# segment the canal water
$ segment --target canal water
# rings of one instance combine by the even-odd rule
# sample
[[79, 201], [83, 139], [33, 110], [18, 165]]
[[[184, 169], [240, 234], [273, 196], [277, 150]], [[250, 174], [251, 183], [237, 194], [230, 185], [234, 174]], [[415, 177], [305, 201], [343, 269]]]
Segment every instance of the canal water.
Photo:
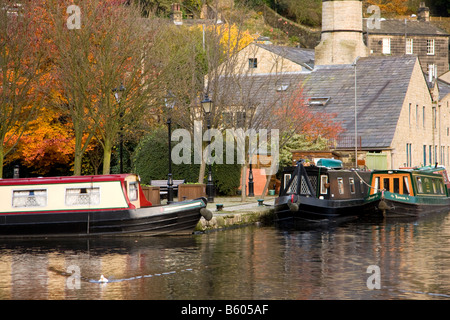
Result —
[[[129, 300], [133, 299], [170, 300], [286, 300], [359, 299], [372, 300], [399, 299], [450, 300], [450, 215], [446, 213], [413, 220], [378, 220], [360, 219], [324, 224], [301, 225], [293, 227], [275, 226], [250, 226], [195, 235], [147, 238], [97, 239], [86, 240], [0, 241], [0, 300], [40, 299], [51, 300]], [[107, 284], [100, 281], [102, 275], [108, 280]]]

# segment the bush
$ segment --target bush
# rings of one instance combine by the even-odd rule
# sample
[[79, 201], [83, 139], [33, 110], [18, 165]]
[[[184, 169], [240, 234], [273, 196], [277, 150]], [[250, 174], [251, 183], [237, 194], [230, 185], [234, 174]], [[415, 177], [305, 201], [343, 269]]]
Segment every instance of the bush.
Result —
[[[141, 140], [136, 149], [133, 157], [133, 161], [135, 168], [135, 173], [139, 174], [143, 183], [148, 184], [152, 180], [162, 180], [167, 179], [168, 171], [168, 149], [167, 128], [162, 127], [155, 130]], [[240, 175], [241, 165], [235, 164], [212, 164], [212, 173], [217, 195], [235, 195], [240, 183]], [[200, 168], [200, 164], [194, 164], [194, 153], [191, 151], [191, 164], [184, 164], [176, 165], [172, 163], [172, 173], [174, 181], [184, 179], [189, 183], [194, 183], [198, 181], [198, 176]], [[205, 175], [205, 184], [208, 171], [208, 166], [206, 166]], [[224, 154], [224, 162], [226, 157]]]

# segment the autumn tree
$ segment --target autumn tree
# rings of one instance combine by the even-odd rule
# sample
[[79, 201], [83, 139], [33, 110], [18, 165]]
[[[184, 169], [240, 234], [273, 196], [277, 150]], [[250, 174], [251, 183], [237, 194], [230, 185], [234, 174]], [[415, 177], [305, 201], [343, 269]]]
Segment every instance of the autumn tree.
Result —
[[404, 15], [408, 13], [410, 8], [409, 4], [411, 0], [366, 0], [365, 3], [366, 6], [375, 5], [379, 7], [381, 12], [384, 14], [391, 15]]
[[[154, 66], [148, 53], [157, 24], [156, 20], [140, 19], [141, 9], [135, 6], [125, 6], [122, 1], [93, 0], [80, 2], [75, 13], [67, 13], [67, 9], [72, 5], [72, 1], [53, 1], [46, 2], [52, 26], [50, 31], [52, 42], [57, 53], [54, 59], [58, 85], [61, 96], [58, 103], [70, 117], [74, 125], [75, 139], [75, 174], [80, 174], [82, 157], [91, 138], [95, 135], [103, 148], [103, 174], [109, 174], [113, 147], [119, 136], [126, 130], [132, 130], [133, 126], [140, 121], [149, 106], [153, 87], [151, 81], [154, 77]], [[67, 20], [77, 13], [81, 23], [78, 28], [69, 28]]]
[[43, 49], [42, 32], [38, 17], [36, 17], [32, 2], [25, 2], [0, 0], [0, 142], [0, 177], [3, 176], [4, 157], [13, 149], [20, 139], [28, 123], [34, 115], [39, 103], [42, 99], [41, 89], [46, 67], [45, 53]]

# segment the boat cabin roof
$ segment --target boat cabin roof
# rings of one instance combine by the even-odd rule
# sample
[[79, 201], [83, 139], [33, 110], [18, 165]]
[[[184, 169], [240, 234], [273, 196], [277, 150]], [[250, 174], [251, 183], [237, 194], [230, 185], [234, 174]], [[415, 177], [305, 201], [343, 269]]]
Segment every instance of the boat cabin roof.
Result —
[[429, 169], [406, 169], [386, 170], [375, 170], [371, 173], [376, 174], [384, 174], [388, 175], [397, 174], [402, 174], [415, 175], [413, 176], [420, 175], [424, 175], [439, 176], [443, 177], [436, 171], [440, 171], [433, 168]]
[[47, 177], [23, 178], [0, 179], [0, 186], [27, 185], [54, 184], [62, 184], [83, 183], [102, 182], [121, 181], [125, 181], [126, 177], [135, 176], [138, 181], [138, 176], [135, 174], [112, 174], [110, 175], [97, 175], [75, 176], [69, 176]]

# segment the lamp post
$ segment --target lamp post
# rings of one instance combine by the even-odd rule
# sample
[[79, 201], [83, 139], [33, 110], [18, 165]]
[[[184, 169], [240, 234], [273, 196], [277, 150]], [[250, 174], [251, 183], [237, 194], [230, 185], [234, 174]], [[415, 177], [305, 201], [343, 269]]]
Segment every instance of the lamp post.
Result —
[[354, 68], [354, 115], [355, 135], [355, 169], [359, 168], [358, 167], [357, 162], [358, 162], [357, 153], [358, 146], [357, 129], [357, 62], [360, 58], [358, 55], [355, 60], [353, 64]]
[[[207, 201], [210, 203], [214, 203], [214, 185], [212, 179], [212, 172], [211, 163], [209, 163], [208, 176], [206, 188], [207, 197]], [[213, 102], [209, 99], [208, 95], [206, 94], [204, 99], [205, 100], [201, 101], [202, 107], [207, 117], [207, 125], [208, 131], [211, 127], [210, 118], [212, 106], [213, 106]]]
[[248, 190], [248, 196], [250, 197], [254, 197], [254, 184], [253, 177], [252, 166], [252, 162], [250, 162], [249, 167], [249, 173]]
[[173, 201], [173, 182], [172, 171], [171, 150], [171, 114], [175, 104], [175, 96], [169, 91], [165, 98], [165, 104], [169, 111], [169, 114], [167, 122], [168, 128], [168, 142], [169, 146], [168, 151], [168, 158], [169, 168], [167, 186], [168, 184], [168, 194], [167, 203], [172, 203]]
[[[120, 152], [120, 160], [119, 158], [120, 164], [119, 162], [120, 169], [120, 173], [123, 173], [123, 121], [122, 123], [123, 112], [120, 112], [120, 121], [121, 125], [120, 136], [120, 146], [119, 144]], [[125, 91], [125, 88], [122, 83], [118, 88], [114, 88], [112, 91], [114, 92], [114, 95], [118, 104], [120, 105], [120, 102], [123, 91]]]

